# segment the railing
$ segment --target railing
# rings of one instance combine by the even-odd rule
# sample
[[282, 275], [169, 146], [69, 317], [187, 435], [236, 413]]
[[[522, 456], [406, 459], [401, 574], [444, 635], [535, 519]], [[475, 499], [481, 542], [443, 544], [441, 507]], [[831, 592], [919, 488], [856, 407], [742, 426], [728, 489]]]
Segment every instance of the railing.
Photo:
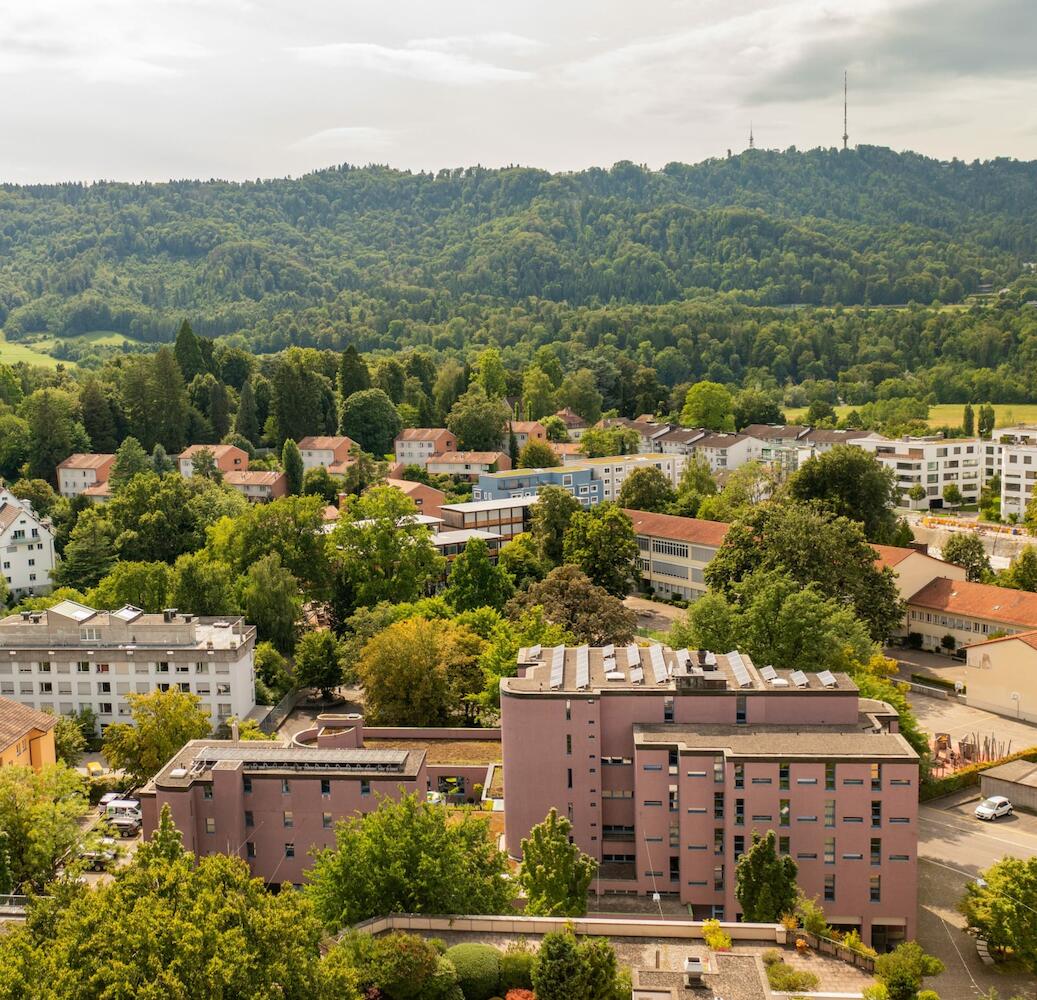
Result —
[[794, 938], [803, 938], [816, 951], [820, 954], [831, 955], [847, 963], [855, 966], [869, 974], [873, 974], [875, 970], [875, 958], [869, 955], [863, 954], [846, 947], [842, 943], [826, 937], [819, 936], [803, 930], [798, 930], [792, 933]]
[[274, 733], [287, 718], [298, 703], [305, 695], [307, 689], [296, 689], [286, 694], [259, 724], [259, 729], [268, 735]]
[[10, 894], [0, 894], [0, 908], [13, 908], [24, 909], [28, 902], [28, 896], [24, 895]]

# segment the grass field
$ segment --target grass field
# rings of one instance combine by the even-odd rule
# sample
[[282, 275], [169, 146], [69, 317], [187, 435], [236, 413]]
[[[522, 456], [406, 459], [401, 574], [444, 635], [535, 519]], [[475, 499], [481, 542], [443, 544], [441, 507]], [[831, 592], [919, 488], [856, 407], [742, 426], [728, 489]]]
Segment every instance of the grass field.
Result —
[[[43, 367], [55, 368], [61, 361], [37, 349], [38, 345], [27, 345], [19, 343], [8, 343], [0, 330], [0, 363], [13, 364], [20, 362]], [[64, 362], [67, 366], [70, 362]]]
[[[9, 343], [0, 330], [0, 362], [11, 364], [22, 362], [32, 365], [53, 368], [62, 363], [67, 367], [75, 367], [75, 361], [56, 359], [47, 352], [56, 342], [56, 338], [48, 338], [32, 344]], [[92, 331], [78, 336], [62, 339], [72, 343], [81, 344], [87, 343], [102, 346], [119, 346], [125, 341], [132, 343], [140, 343], [132, 337], [113, 331]]]
[[[1037, 404], [994, 404], [996, 427], [1003, 427], [1018, 424], [1037, 423]], [[961, 424], [964, 404], [937, 404], [930, 408], [928, 423], [935, 427], [947, 425], [952, 426]], [[784, 410], [788, 423], [803, 423], [807, 408], [791, 408]], [[835, 406], [837, 414], [840, 418], [855, 408], [848, 405]], [[974, 410], [978, 410], [978, 406], [974, 405]]]

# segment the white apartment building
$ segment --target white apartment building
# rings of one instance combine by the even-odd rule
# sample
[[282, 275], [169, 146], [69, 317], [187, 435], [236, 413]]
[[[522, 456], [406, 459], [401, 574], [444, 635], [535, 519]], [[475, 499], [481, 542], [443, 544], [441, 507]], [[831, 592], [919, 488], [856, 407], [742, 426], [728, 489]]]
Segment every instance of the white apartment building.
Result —
[[37, 515], [28, 501], [21, 500], [5, 489], [0, 489], [0, 557], [2, 572], [8, 588], [15, 597], [45, 592], [51, 588], [51, 575], [55, 562], [53, 535], [50, 525]]
[[[957, 485], [966, 504], [977, 503], [984, 480], [984, 448], [989, 443], [977, 438], [946, 439], [933, 437], [889, 439], [876, 434], [854, 440], [852, 444], [874, 454], [880, 463], [895, 472], [897, 486], [901, 489], [901, 505], [917, 509], [943, 506], [943, 491], [949, 484]], [[914, 485], [921, 485], [927, 493], [923, 500], [913, 501], [908, 494]]]
[[1034, 487], [1037, 480], [1037, 427], [1018, 426], [996, 430], [990, 442], [984, 442], [985, 462], [1001, 475], [1001, 515], [1004, 520], [1010, 515], [1016, 515], [1020, 520], [1024, 516], [1027, 506], [1034, 496]]
[[232, 716], [244, 719], [255, 707], [253, 653], [257, 630], [240, 618], [203, 618], [169, 609], [155, 615], [130, 606], [113, 611], [100, 611], [66, 599], [48, 610], [10, 615], [0, 621], [0, 694], [30, 707], [66, 715], [88, 707], [96, 713], [101, 729], [114, 722], [131, 720], [127, 695], [177, 687], [196, 694], [215, 727]]
[[84, 453], [74, 453], [56, 466], [58, 490], [61, 496], [71, 499], [83, 493], [89, 493], [107, 483], [110, 470], [115, 458], [114, 454]]
[[431, 457], [443, 454], [457, 452], [457, 439], [447, 428], [405, 428], [394, 441], [394, 452], [397, 463], [401, 465], [416, 465], [425, 469]]
[[624, 480], [636, 469], [650, 467], [658, 468], [675, 488], [679, 483], [688, 456], [683, 455], [654, 452], [652, 453], [583, 459], [568, 464], [590, 469], [592, 480], [600, 482], [601, 496], [603, 501], [617, 501]]

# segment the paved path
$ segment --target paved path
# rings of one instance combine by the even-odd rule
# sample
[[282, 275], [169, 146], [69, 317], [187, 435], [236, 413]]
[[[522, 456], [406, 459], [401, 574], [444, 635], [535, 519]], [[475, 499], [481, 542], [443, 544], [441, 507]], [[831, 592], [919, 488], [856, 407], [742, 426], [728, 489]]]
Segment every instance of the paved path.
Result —
[[955, 658], [931, 652], [900, 647], [888, 647], [884, 650], [885, 655], [896, 660], [900, 666], [900, 678], [909, 682], [915, 673], [935, 678], [951, 684], [957, 681], [966, 682], [967, 666]]
[[921, 806], [919, 813], [919, 917], [918, 938], [923, 947], [944, 962], [946, 970], [941, 976], [926, 981], [926, 987], [934, 990], [945, 1000], [967, 1000], [995, 987], [1002, 998], [1015, 997], [1037, 998], [1037, 980], [1030, 975], [1005, 974], [983, 965], [978, 956], [974, 938], [965, 933], [964, 920], [956, 908], [967, 884], [993, 863], [1008, 855], [1023, 858], [1037, 857], [1037, 816], [1019, 814], [990, 823], [983, 823], [971, 815], [978, 797], [974, 791], [971, 796], [965, 793]]
[[668, 631], [674, 621], [684, 621], [687, 615], [687, 609], [678, 608], [668, 604], [652, 601], [641, 597], [629, 596], [624, 599], [624, 605], [636, 612], [638, 617], [637, 626], [649, 628], [654, 631]]

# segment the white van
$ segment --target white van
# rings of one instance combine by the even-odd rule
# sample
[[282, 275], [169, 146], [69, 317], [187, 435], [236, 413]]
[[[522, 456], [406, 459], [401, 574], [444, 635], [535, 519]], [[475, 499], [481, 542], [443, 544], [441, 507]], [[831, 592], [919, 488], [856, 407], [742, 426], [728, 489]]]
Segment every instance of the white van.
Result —
[[139, 801], [132, 799], [116, 799], [108, 803], [105, 815], [109, 820], [122, 819], [132, 819], [139, 823], [143, 820]]

